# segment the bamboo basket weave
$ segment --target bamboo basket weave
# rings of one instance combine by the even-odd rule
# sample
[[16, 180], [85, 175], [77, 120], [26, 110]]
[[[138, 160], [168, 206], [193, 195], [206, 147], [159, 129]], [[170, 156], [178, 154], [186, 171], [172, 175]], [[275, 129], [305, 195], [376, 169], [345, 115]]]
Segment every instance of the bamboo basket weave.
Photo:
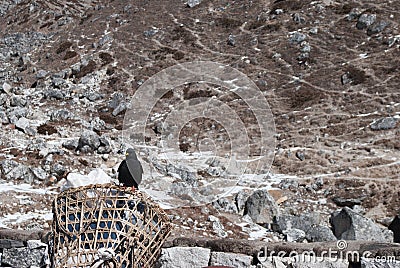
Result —
[[95, 267], [114, 267], [123, 268], [152, 267], [160, 253], [162, 245], [170, 233], [172, 227], [166, 213], [144, 193], [137, 191], [133, 192], [128, 188], [123, 188], [110, 184], [86, 186], [67, 190], [57, 196], [54, 201], [53, 206], [54, 217], [52, 227], [53, 235], [50, 255], [52, 267], [78, 268]]

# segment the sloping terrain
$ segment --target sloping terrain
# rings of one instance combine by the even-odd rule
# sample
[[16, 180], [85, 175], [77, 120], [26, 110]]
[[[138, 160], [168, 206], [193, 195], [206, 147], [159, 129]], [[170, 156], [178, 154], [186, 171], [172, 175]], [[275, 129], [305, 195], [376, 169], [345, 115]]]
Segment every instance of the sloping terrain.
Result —
[[[0, 2], [0, 86], [0, 117], [1, 123], [0, 160], [4, 160], [0, 172], [4, 184], [23, 180], [37, 188], [54, 187], [71, 172], [87, 172], [100, 166], [111, 174], [123, 157], [124, 146], [121, 136], [124, 115], [129, 99], [146, 80], [165, 68], [181, 63], [197, 60], [218, 62], [236, 68], [254, 81], [268, 101], [275, 121], [275, 157], [266, 184], [273, 188], [281, 210], [293, 214], [320, 212], [325, 219], [343, 203], [334, 200], [348, 200], [370, 218], [385, 223], [400, 212], [400, 140], [400, 108], [399, 77], [400, 35], [399, 30], [400, 4], [396, 1], [294, 1], [276, 0], [239, 1], [205, 0], [190, 9], [184, 1], [102, 1], [38, 1]], [[244, 105], [228, 94], [222, 94], [218, 88], [193, 84], [164, 96], [155, 108], [154, 115], [162, 114], [183, 99], [215, 96], [233, 107], [248, 125], [256, 124]], [[206, 208], [178, 209], [170, 211], [182, 227], [175, 233], [184, 235], [194, 222], [209, 222], [195, 230], [203, 236], [212, 225], [207, 217], [210, 212], [223, 218], [223, 224], [232, 234], [250, 235], [229, 222], [241, 221], [238, 216], [219, 212], [211, 205]], [[19, 211], [24, 213], [45, 207], [49, 212], [51, 196], [34, 193], [31, 198], [32, 208], [10, 196], [18, 195], [15, 191], [0, 192], [0, 218]], [[93, 129], [103, 140], [96, 148], [77, 151], [79, 137], [85, 129]], [[182, 152], [191, 151], [189, 136], [207, 136], [206, 121], [182, 130]], [[155, 140], [162, 134], [155, 120], [149, 120], [148, 129]], [[14, 223], [13, 227], [25, 227], [26, 223]], [[37, 217], [41, 225], [48, 218]], [[142, 156], [145, 162], [150, 163], [152, 159]]]

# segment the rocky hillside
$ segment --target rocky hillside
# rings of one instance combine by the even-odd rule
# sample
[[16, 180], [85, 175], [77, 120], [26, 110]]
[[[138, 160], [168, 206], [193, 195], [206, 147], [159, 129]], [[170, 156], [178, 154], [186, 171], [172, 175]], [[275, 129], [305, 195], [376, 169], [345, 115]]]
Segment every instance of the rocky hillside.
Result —
[[[130, 109], [130, 99], [142, 84], [158, 72], [177, 64], [196, 60], [217, 62], [235, 68], [250, 78], [258, 87], [268, 102], [275, 122], [274, 157], [270, 172], [247, 177], [238, 190], [205, 206], [167, 209], [175, 225], [173, 236], [183, 236], [263, 239], [269, 241], [322, 241], [342, 239], [380, 239], [393, 242], [393, 233], [386, 228], [391, 224], [398, 242], [399, 226], [391, 222], [400, 211], [400, 124], [399, 61], [400, 48], [400, 5], [399, 1], [281, 0], [230, 1], [226, 0], [180, 1], [164, 1], [80, 0], [68, 1], [15, 0], [0, 2], [0, 183], [0, 227], [47, 229], [51, 218], [51, 201], [70, 172], [88, 173], [95, 168], [101, 168], [113, 177], [126, 148], [122, 134], [125, 112]], [[149, 115], [146, 130], [149, 146], [159, 145], [164, 130], [160, 122], [181, 102], [200, 97], [215, 98], [235, 110], [248, 129], [257, 124], [251, 110], [232, 93], [210, 84], [189, 83], [161, 97]], [[143, 151], [140, 157], [145, 169], [144, 190], [157, 192], [156, 200], [165, 189], [166, 200], [191, 200], [186, 187], [163, 188], [164, 182], [191, 178], [192, 173], [167, 164]], [[196, 151], [196, 141], [210, 137], [221, 155], [231, 151], [223, 143], [228, 137], [223, 122], [214, 123], [209, 120], [194, 120], [182, 128], [179, 149], [188, 155]], [[216, 163], [207, 163], [207, 168], [194, 170], [194, 180], [220, 179]], [[362, 231], [348, 234], [339, 227], [338, 215], [355, 220], [349, 223]], [[261, 143], [250, 143], [250, 153], [256, 155]], [[372, 234], [362, 230], [365, 225], [371, 226]], [[310, 231], [305, 223], [315, 227]]]

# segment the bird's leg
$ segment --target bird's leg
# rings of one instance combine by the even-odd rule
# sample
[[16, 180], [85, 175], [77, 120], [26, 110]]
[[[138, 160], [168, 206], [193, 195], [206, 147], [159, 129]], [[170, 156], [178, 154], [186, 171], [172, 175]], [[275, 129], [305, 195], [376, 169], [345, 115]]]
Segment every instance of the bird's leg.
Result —
[[136, 190], [136, 189], [133, 185], [132, 187], [132, 192], [135, 192]]

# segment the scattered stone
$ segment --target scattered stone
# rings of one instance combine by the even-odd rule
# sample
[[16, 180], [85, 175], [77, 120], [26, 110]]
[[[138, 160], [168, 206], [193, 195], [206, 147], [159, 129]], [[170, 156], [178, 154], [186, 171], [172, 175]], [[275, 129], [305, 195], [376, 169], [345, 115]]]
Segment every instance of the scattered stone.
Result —
[[333, 213], [330, 219], [334, 234], [338, 239], [351, 240], [362, 240], [382, 242], [393, 242], [393, 232], [389, 230], [381, 228], [377, 225], [371, 220], [362, 216], [362, 215], [355, 213], [352, 209], [345, 207], [338, 213]]
[[208, 266], [211, 250], [206, 248], [196, 247], [174, 247], [170, 248], [162, 249], [161, 255], [157, 262], [155, 267], [160, 268], [172, 268], [193, 267], [204, 267]]
[[5, 82], [4, 82], [2, 86], [3, 93], [4, 92], [8, 94], [11, 94], [11, 91], [12, 87], [9, 83]]
[[154, 36], [158, 33], [159, 30], [157, 28], [154, 28], [147, 30], [143, 32], [144, 36], [148, 38], [150, 38]]
[[106, 137], [102, 136], [100, 138], [100, 146], [97, 150], [98, 153], [103, 154], [107, 154], [111, 152], [111, 145], [109, 141]]
[[126, 110], [127, 110], [128, 106], [128, 104], [124, 101], [123, 101], [119, 103], [117, 107], [113, 110], [112, 115], [115, 116], [119, 115], [120, 114]]
[[300, 32], [294, 32], [290, 37], [289, 42], [293, 44], [299, 44], [304, 41], [305, 41], [307, 37], [306, 34], [304, 34]]
[[41, 267], [46, 266], [47, 251], [47, 247], [41, 247], [32, 249], [26, 248], [12, 248], [3, 250], [2, 259], [2, 265], [14, 267]]
[[362, 30], [367, 28], [373, 24], [375, 23], [376, 18], [376, 14], [362, 14], [358, 19], [358, 20], [356, 25], [357, 29]]
[[367, 34], [369, 35], [373, 35], [382, 32], [389, 24], [388, 22], [384, 21], [380, 21], [374, 24], [369, 27], [368, 26]]
[[59, 163], [57, 163], [51, 167], [51, 173], [57, 177], [58, 179], [63, 178], [67, 170], [66, 167], [65, 167], [61, 164]]
[[85, 98], [92, 102], [99, 100], [103, 98], [103, 95], [98, 92], [92, 91], [88, 91], [90, 92], [86, 92], [84, 95]]
[[31, 121], [25, 118], [26, 117], [20, 117], [15, 124], [16, 129], [20, 130], [29, 135], [34, 136], [37, 132], [36, 127], [31, 126]]
[[331, 229], [325, 226], [319, 225], [315, 226], [312, 226], [314, 227], [308, 229], [306, 235], [305, 239], [306, 238], [308, 242], [321, 242], [336, 241], [337, 239], [334, 235]]
[[48, 72], [44, 70], [39, 70], [36, 74], [36, 78], [38, 79], [42, 79], [46, 77], [48, 74]]
[[9, 120], [5, 111], [0, 110], [0, 124], [8, 124], [9, 122]]
[[240, 192], [239, 191], [235, 197], [235, 200], [237, 208], [238, 213], [243, 214], [245, 206], [246, 201], [250, 195], [250, 193], [248, 191], [242, 190]]
[[250, 216], [254, 223], [261, 224], [268, 224], [272, 223], [274, 217], [279, 216], [279, 209], [273, 197], [269, 194], [267, 190], [257, 190], [248, 198], [245, 204], [244, 214]]
[[396, 243], [400, 243], [400, 217], [398, 214], [393, 220], [388, 227], [388, 229], [392, 231], [394, 235], [394, 242]]
[[60, 109], [62, 110], [53, 111], [50, 116], [50, 119], [53, 121], [63, 121], [74, 118], [73, 117], [73, 114], [69, 111], [64, 109]]
[[381, 118], [377, 120], [374, 121], [370, 126], [371, 129], [374, 130], [386, 130], [395, 128], [397, 123], [397, 119], [392, 117], [387, 117], [385, 118]]
[[300, 161], [304, 161], [305, 159], [305, 155], [303, 151], [298, 151], [296, 152], [296, 156]]
[[299, 24], [301, 23], [305, 23], [306, 21], [306, 19], [298, 13], [294, 13], [292, 17], [293, 17], [293, 21]]
[[106, 127], [106, 123], [98, 117], [95, 117], [90, 123], [91, 128], [96, 131], [101, 131], [105, 129]]
[[201, 0], [188, 0], [187, 5], [191, 8], [192, 8], [200, 4], [201, 2]]
[[45, 170], [40, 167], [35, 167], [31, 168], [31, 170], [35, 176], [36, 178], [37, 179], [41, 181], [45, 181], [48, 177], [49, 175]]
[[252, 263], [253, 257], [247, 255], [241, 254], [222, 252], [212, 252], [211, 254], [210, 265], [213, 266], [223, 265], [225, 266], [239, 268], [246, 268], [251, 267]]
[[45, 92], [45, 97], [49, 99], [61, 100], [64, 99], [65, 95], [61, 90], [57, 90], [54, 89], [50, 90], [49, 90]]
[[97, 150], [99, 148], [101, 144], [99, 135], [95, 132], [91, 130], [85, 130], [80, 137], [79, 142], [78, 140], [78, 145], [77, 149], [81, 151], [87, 151], [86, 149], [82, 150], [84, 146], [88, 146], [93, 151]]
[[27, 102], [25, 98], [20, 96], [15, 96], [15, 95], [11, 97], [10, 102], [10, 106], [17, 107], [15, 106], [22, 107], [23, 107], [27, 105]]
[[347, 20], [350, 21], [352, 21], [358, 19], [359, 17], [362, 13], [362, 11], [358, 8], [353, 8], [347, 16]]
[[225, 197], [222, 197], [212, 202], [213, 207], [220, 211], [222, 211], [230, 213], [238, 213], [238, 211], [237, 207], [235, 203], [229, 199]]
[[235, 46], [236, 42], [236, 37], [234, 35], [230, 34], [228, 37], [228, 42], [227, 40], [228, 45], [233, 46]]
[[68, 140], [62, 143], [62, 147], [63, 147], [69, 150], [76, 150], [78, 146], [78, 140], [74, 139], [70, 139], [72, 140]]
[[289, 242], [303, 242], [303, 241], [306, 237], [306, 233], [302, 230], [294, 228], [293, 228], [282, 231], [285, 236], [286, 234], [286, 240]]
[[215, 234], [220, 237], [224, 238], [228, 236], [227, 232], [224, 229], [224, 227], [218, 218], [214, 216], [210, 215], [208, 218], [208, 222], [209, 220], [212, 224], [212, 227]]
[[306, 41], [303, 41], [301, 44], [301, 46], [300, 51], [304, 53], [308, 53], [311, 52], [311, 48], [310, 44]]
[[10, 123], [15, 124], [18, 120], [19, 118], [26, 117], [28, 113], [28, 111], [26, 107], [15, 107], [7, 110], [7, 113], [9, 120]]
[[19, 179], [25, 180], [23, 181], [27, 183], [31, 183], [34, 181], [35, 177], [34, 173], [33, 173], [29, 167], [23, 164], [17, 162], [13, 160], [9, 160], [7, 159], [0, 162], [2, 173], [5, 179], [8, 180], [21, 180]]

